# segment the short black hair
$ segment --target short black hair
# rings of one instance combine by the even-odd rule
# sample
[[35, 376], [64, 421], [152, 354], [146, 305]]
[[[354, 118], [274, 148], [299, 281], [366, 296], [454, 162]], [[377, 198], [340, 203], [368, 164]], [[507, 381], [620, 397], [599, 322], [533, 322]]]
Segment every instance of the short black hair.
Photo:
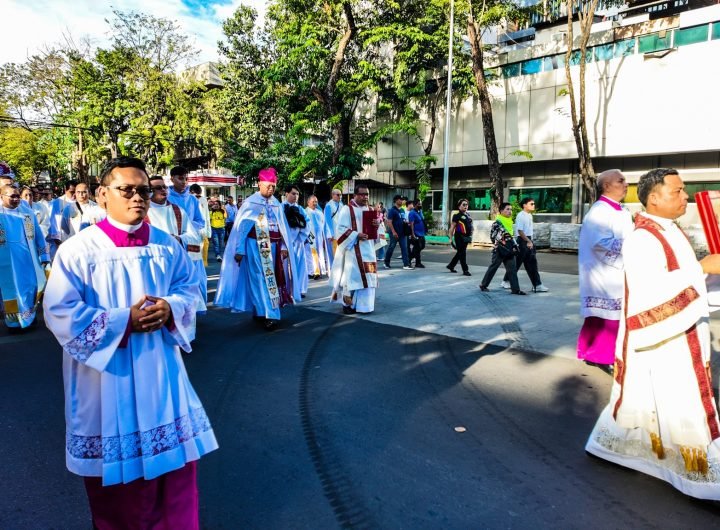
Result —
[[158, 180], [163, 180], [164, 183], [164, 178], [160, 175], [153, 175], [149, 177], [149, 181]]
[[192, 193], [202, 193], [202, 189], [197, 183], [193, 184], [189, 187], [189, 191]]
[[354, 185], [354, 189], [353, 192], [354, 194], [358, 194], [362, 188], [368, 191], [369, 193], [369, 189], [367, 185], [362, 183], [361, 183]]
[[180, 176], [185, 175], [189, 173], [188, 169], [183, 166], [176, 166], [171, 169], [170, 174], [171, 177]]
[[511, 206], [511, 203], [507, 202], [501, 202], [499, 206], [499, 211], [500, 211], [504, 210], [507, 206]]
[[294, 189], [298, 191], [299, 194], [300, 190], [297, 185], [293, 184], [289, 184], [285, 186], [284, 191], [285, 193], [289, 193]]
[[401, 200], [402, 198], [402, 196], [400, 195], [395, 195], [392, 200], [393, 203], [397, 202], [397, 200]]
[[531, 197], [524, 197], [520, 202], [520, 206], [523, 207], [528, 203], [535, 200]]
[[658, 185], [663, 185], [664, 183], [665, 176], [670, 175], [679, 175], [677, 170], [670, 168], [657, 168], [649, 171], [640, 177], [637, 188], [638, 197], [641, 203], [645, 207], [647, 207], [647, 201], [649, 196]]
[[[110, 160], [106, 163], [101, 172], [99, 178], [99, 184], [102, 186], [107, 186], [111, 180], [110, 176], [114, 169], [119, 168], [135, 168], [141, 170], [147, 175], [147, 172], [145, 164], [142, 160], [134, 157], [127, 157], [123, 156], [121, 157], [117, 157]], [[66, 186], [70, 184], [71, 183], [67, 183]]]
[[69, 180], [71, 181], [67, 181], [64, 185], [64, 190], [66, 191], [72, 187], [76, 186], [78, 183], [78, 181], [74, 180]]

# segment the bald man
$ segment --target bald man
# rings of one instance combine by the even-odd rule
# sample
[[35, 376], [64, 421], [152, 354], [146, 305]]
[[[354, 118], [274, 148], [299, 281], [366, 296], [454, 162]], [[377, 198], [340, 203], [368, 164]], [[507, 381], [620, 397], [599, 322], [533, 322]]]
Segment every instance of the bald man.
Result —
[[592, 205], [583, 222], [579, 242], [579, 277], [581, 313], [585, 320], [578, 339], [578, 358], [589, 364], [598, 366], [611, 373], [615, 358], [615, 347], [622, 307], [624, 267], [621, 252], [623, 241], [633, 230], [631, 213], [621, 204], [627, 193], [628, 183], [620, 170], [612, 169], [601, 173], [597, 178], [598, 200]]

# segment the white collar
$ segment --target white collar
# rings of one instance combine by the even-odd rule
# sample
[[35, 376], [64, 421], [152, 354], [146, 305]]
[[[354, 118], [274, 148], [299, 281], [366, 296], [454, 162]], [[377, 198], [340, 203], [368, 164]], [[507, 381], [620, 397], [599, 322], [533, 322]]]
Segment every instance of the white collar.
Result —
[[654, 221], [660, 225], [663, 229], [668, 229], [676, 225], [674, 220], [650, 214], [644, 211], [640, 214]]
[[166, 200], [164, 204], [158, 204], [152, 201], [150, 201], [150, 207], [153, 208], [161, 208], [170, 206], [169, 200], [168, 202], [166, 198]]
[[142, 221], [135, 225], [129, 225], [123, 224], [113, 219], [109, 216], [105, 217], [111, 225], [119, 229], [129, 233], [133, 233], [138, 230], [142, 227], [143, 223]]

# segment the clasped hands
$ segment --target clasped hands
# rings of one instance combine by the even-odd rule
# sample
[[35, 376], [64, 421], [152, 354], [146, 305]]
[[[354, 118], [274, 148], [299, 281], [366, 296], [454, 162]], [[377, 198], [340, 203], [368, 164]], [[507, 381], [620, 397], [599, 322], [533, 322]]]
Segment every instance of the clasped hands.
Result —
[[171, 315], [171, 310], [169, 304], [164, 299], [148, 295], [145, 295], [140, 301], [130, 307], [130, 311], [131, 326], [133, 332], [153, 332], [162, 328], [167, 322]]

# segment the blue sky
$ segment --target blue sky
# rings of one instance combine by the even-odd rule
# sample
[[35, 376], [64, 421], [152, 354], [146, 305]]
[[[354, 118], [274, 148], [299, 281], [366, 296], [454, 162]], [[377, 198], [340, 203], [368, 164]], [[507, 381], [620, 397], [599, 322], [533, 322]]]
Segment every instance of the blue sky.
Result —
[[104, 20], [111, 17], [113, 7], [122, 11], [137, 11], [176, 21], [201, 52], [196, 62], [217, 60], [217, 42], [222, 36], [221, 23], [232, 14], [239, 5], [244, 4], [254, 6], [263, 17], [267, 0], [26, 0], [0, 0], [0, 17], [4, 24], [2, 45], [0, 45], [0, 63], [24, 61], [27, 56], [37, 53], [45, 47], [64, 42], [69, 37], [77, 43], [88, 40], [95, 46], [103, 46], [107, 41], [108, 27]]

